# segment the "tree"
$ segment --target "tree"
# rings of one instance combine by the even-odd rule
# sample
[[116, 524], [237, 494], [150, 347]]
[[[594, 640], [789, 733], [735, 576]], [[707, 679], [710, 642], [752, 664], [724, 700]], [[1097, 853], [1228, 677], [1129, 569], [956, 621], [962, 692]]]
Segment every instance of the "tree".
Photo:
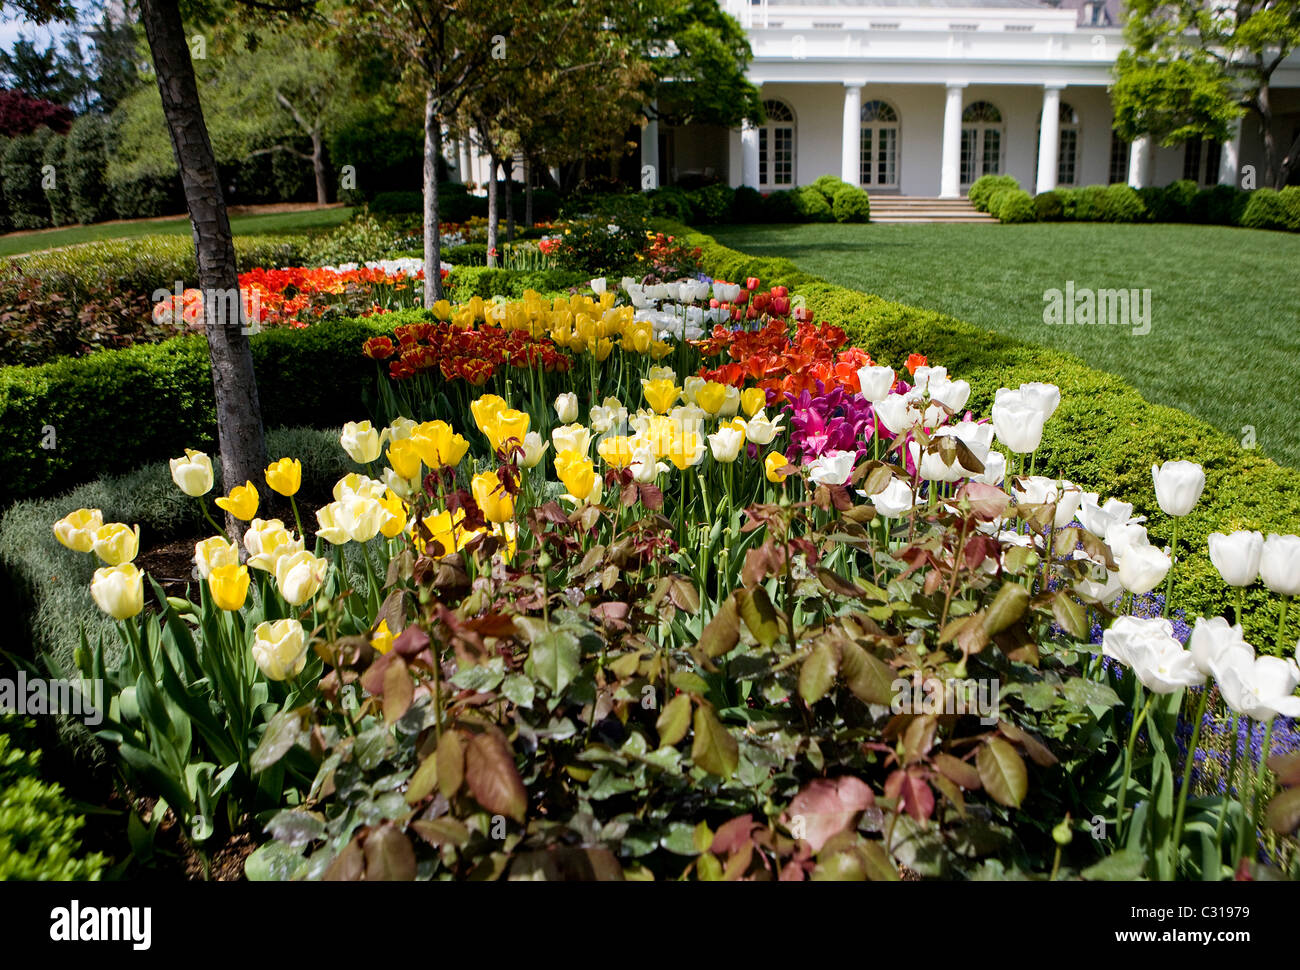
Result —
[[33, 42], [21, 34], [10, 51], [0, 50], [0, 77], [8, 87], [22, 90], [31, 97], [69, 107], [76, 111], [84, 111], [88, 103], [88, 87], [78, 39], [74, 32], [64, 36], [64, 54], [53, 43], [40, 51]]
[[1264, 184], [1283, 187], [1300, 158], [1300, 133], [1285, 150], [1276, 143], [1271, 102], [1272, 76], [1300, 42], [1300, 0], [1224, 0], [1211, 6], [1198, 0], [1130, 0], [1125, 31], [1128, 48], [1116, 61], [1116, 82], [1112, 89], [1116, 131], [1127, 140], [1148, 134], [1163, 145], [1179, 144], [1196, 137], [1226, 140], [1233, 122], [1246, 111], [1258, 120], [1264, 142], [1265, 158]]
[[93, 52], [91, 56], [92, 86], [95, 96], [94, 108], [106, 114], [112, 113], [124, 99], [141, 85], [137, 64], [137, 25], [125, 16], [115, 21], [106, 9], [99, 23], [88, 28], [86, 34], [91, 42]]
[[73, 114], [67, 107], [30, 97], [22, 90], [0, 90], [0, 136], [10, 137], [29, 134], [42, 127], [47, 127], [59, 133], [66, 133], [73, 122]]

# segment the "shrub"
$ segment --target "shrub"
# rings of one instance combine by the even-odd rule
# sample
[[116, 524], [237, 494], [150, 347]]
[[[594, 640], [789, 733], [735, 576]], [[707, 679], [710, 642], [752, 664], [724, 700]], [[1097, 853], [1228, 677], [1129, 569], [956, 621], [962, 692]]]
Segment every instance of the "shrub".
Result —
[[67, 168], [67, 182], [72, 217], [79, 223], [88, 224], [107, 218], [111, 210], [111, 201], [108, 197], [106, 180], [107, 158], [107, 124], [101, 116], [88, 114], [77, 119], [69, 132], [65, 164]]
[[799, 217], [798, 207], [793, 191], [787, 190], [778, 190], [769, 193], [763, 197], [762, 208], [762, 221], [769, 223], [784, 223], [797, 221]]
[[738, 223], [755, 223], [763, 221], [764, 207], [764, 199], [757, 189], [749, 186], [741, 186], [736, 188], [732, 206], [731, 221]]
[[1287, 186], [1280, 191], [1280, 197], [1287, 211], [1287, 228], [1292, 231], [1300, 231], [1300, 186]]
[[833, 203], [834, 195], [843, 188], [849, 185], [840, 178], [829, 174], [818, 177], [811, 183], [812, 187], [822, 194], [828, 203]]
[[1292, 214], [1280, 193], [1272, 188], [1258, 188], [1251, 193], [1240, 222], [1243, 227], [1257, 229], [1286, 230], [1291, 228], [1291, 220]]
[[1000, 212], [1003, 203], [1011, 193], [1020, 190], [1006, 187], [996, 187], [986, 201], [986, 207], [985, 211], [996, 218], [1000, 218]]
[[1075, 191], [1075, 203], [1073, 217], [1076, 221], [1101, 221], [1103, 217], [1105, 198], [1107, 187], [1098, 185], [1081, 187]]
[[573, 223], [566, 228], [555, 251], [557, 268], [588, 274], [588, 278], [596, 274], [616, 274], [632, 268], [636, 261], [636, 257], [645, 244], [647, 219], [626, 219], [615, 223], [600, 219]]
[[793, 190], [792, 194], [797, 214], [802, 221], [813, 222], [829, 222], [833, 220], [833, 215], [830, 203], [820, 190], [813, 185], [808, 185]]
[[968, 198], [977, 211], [991, 212], [989, 205], [992, 195], [1000, 189], [1019, 189], [1018, 183], [1013, 177], [1006, 175], [984, 175], [977, 179], [970, 187], [968, 191]]
[[486, 266], [487, 249], [486, 244], [467, 243], [442, 249], [441, 254], [442, 261], [455, 266]]
[[1186, 222], [1190, 220], [1193, 202], [1197, 192], [1197, 184], [1191, 180], [1179, 180], [1165, 187], [1159, 192], [1157, 204], [1154, 208], [1148, 203], [1154, 221], [1167, 222]]
[[380, 215], [423, 213], [423, 194], [419, 191], [397, 191], [377, 194], [368, 204], [369, 212]]
[[1124, 183], [1117, 183], [1108, 186], [1105, 190], [1101, 207], [1102, 217], [1106, 222], [1127, 223], [1145, 221], [1148, 213], [1136, 191], [1130, 186]]
[[71, 208], [71, 199], [68, 184], [68, 138], [64, 136], [47, 137], [42, 160], [42, 187], [50, 213], [52, 226], [64, 226], [74, 221]]
[[690, 191], [687, 195], [691, 206], [694, 224], [715, 224], [728, 222], [731, 216], [735, 193], [734, 189], [722, 183], [718, 183]]
[[305, 265], [337, 265], [342, 263], [359, 262], [384, 257], [398, 248], [403, 236], [396, 230], [383, 225], [369, 213], [361, 212], [323, 236], [310, 239], [304, 243]]
[[31, 723], [0, 711], [0, 880], [44, 881], [98, 880], [109, 860], [100, 854], [83, 854], [78, 835], [85, 819], [73, 811], [61, 786], [44, 780], [40, 768], [41, 752], [29, 749]]
[[153, 218], [185, 211], [183, 192], [178, 174], [128, 174], [115, 171], [110, 167], [108, 171], [108, 192], [112, 200], [116, 217], [124, 219], [143, 218]]
[[646, 193], [634, 192], [609, 192], [597, 194], [578, 194], [573, 196], [561, 206], [559, 215], [565, 219], [599, 221], [623, 226], [627, 224], [640, 224], [651, 216], [651, 202]]
[[42, 128], [60, 133], [66, 133], [73, 121], [73, 113], [69, 108], [27, 95], [24, 91], [15, 89], [0, 89], [0, 136], [9, 137], [28, 135]]
[[549, 222], [554, 220], [558, 214], [561, 203], [561, 197], [559, 193], [553, 190], [542, 188], [534, 188], [533, 193], [533, 218], [535, 222]]
[[863, 189], [846, 184], [835, 193], [832, 200], [832, 214], [837, 223], [864, 223], [869, 221], [870, 215], [870, 203], [868, 193]]
[[345, 200], [354, 202], [373, 197], [379, 193], [398, 190], [421, 190], [423, 177], [424, 135], [420, 125], [403, 125], [390, 115], [366, 113], [339, 126], [326, 145], [335, 174], [348, 164], [355, 170], [355, 191]]
[[[488, 210], [487, 196], [481, 197], [470, 194], [467, 186], [461, 183], [447, 183], [439, 184], [439, 218], [441, 222], [460, 223], [466, 222], [475, 217], [486, 217]], [[422, 211], [422, 200], [421, 208], [414, 211]]]
[[525, 271], [462, 265], [454, 268], [445, 281], [446, 296], [453, 302], [464, 302], [475, 296], [488, 300], [497, 294], [519, 299], [527, 289], [544, 294], [566, 293], [570, 287], [585, 286], [594, 275], [590, 272], [566, 269]]
[[1197, 223], [1221, 225], [1240, 225], [1249, 199], [1250, 193], [1230, 185], [1217, 185], [1210, 188], [1198, 191], [1193, 198], [1190, 210], [1191, 220]]
[[12, 227], [19, 230], [44, 228], [50, 225], [50, 208], [42, 186], [42, 169], [47, 142], [53, 137], [49, 129], [43, 128], [34, 133], [9, 139], [0, 158], [0, 177]]
[[1062, 193], [1054, 190], [1042, 193], [1036, 196], [1033, 201], [1036, 220], [1042, 222], [1052, 222], [1061, 221], [1064, 217], [1064, 203]]
[[668, 218], [678, 222], [689, 223], [693, 217], [689, 194], [677, 186], [667, 186], [655, 190], [649, 194], [652, 214]]
[[[1180, 409], [1149, 403], [1123, 378], [1090, 368], [1072, 354], [1030, 344], [936, 313], [829, 284], [785, 259], [756, 257], [732, 250], [684, 226], [662, 223], [657, 227], [703, 249], [705, 271], [719, 278], [740, 279], [757, 275], [765, 284], [783, 284], [804, 297], [819, 319], [845, 328], [853, 344], [869, 352], [875, 360], [901, 366], [910, 353], [921, 353], [973, 385], [969, 407], [978, 412], [991, 406], [996, 388], [1031, 381], [1053, 382], [1066, 391], [1056, 416], [1047, 425], [1039, 455], [1039, 473], [1066, 477], [1087, 489], [1135, 503], [1135, 513], [1150, 516], [1153, 541], [1167, 542], [1171, 527], [1156, 503], [1150, 468], [1163, 460], [1194, 455], [1210, 479], [1198, 508], [1180, 521], [1180, 547], [1190, 551], [1185, 566], [1181, 558], [1174, 585], [1174, 602], [1190, 615], [1219, 616], [1230, 607], [1229, 597], [1205, 550], [1208, 533], [1239, 528], [1291, 533], [1300, 519], [1300, 481], [1294, 473]], [[1246, 638], [1272, 644], [1279, 619], [1279, 600], [1258, 585], [1247, 592]], [[1248, 491], [1238, 487], [1243, 480], [1253, 483]]]
[[1034, 199], [1026, 192], [1018, 189], [1012, 190], [1003, 189], [994, 197], [998, 200], [996, 215], [999, 221], [1005, 224], [1023, 223], [1036, 221]]

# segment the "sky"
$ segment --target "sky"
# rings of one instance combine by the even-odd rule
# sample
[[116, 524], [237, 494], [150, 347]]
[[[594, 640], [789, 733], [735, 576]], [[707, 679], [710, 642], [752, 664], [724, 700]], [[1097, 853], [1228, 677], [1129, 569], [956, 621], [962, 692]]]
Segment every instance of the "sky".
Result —
[[[42, 27], [31, 24], [20, 16], [10, 17], [6, 15], [10, 8], [5, 6], [6, 14], [0, 14], [0, 49], [10, 51], [20, 35], [35, 41], [37, 47], [43, 50], [52, 43], [57, 43], [58, 39], [66, 29], [66, 25], [53, 24]], [[82, 14], [83, 22], [98, 18], [101, 4], [85, 0], [74, 0], [75, 5]]]

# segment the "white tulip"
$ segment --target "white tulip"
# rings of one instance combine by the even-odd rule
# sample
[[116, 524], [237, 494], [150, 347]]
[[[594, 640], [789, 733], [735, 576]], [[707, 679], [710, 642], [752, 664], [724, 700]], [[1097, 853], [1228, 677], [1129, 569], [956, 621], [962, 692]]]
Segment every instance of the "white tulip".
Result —
[[1182, 688], [1204, 683], [1204, 676], [1197, 668], [1190, 653], [1184, 649], [1173, 635], [1171, 622], [1166, 619], [1146, 619], [1122, 615], [1103, 634], [1103, 654], [1131, 668], [1142, 684], [1155, 693], [1168, 694]]
[[206, 494], [212, 488], [214, 481], [214, 474], [211, 459], [203, 452], [186, 449], [184, 457], [169, 460], [170, 471], [174, 482], [189, 497], [199, 497]]
[[1004, 394], [1000, 391], [991, 411], [993, 425], [998, 439], [1011, 451], [1018, 454], [1027, 454], [1037, 449], [1041, 443], [1045, 417], [1038, 407], [1021, 397], [1019, 392], [1008, 391]]
[[745, 435], [748, 441], [760, 446], [765, 446], [771, 443], [783, 427], [781, 416], [777, 418], [775, 422], [769, 420], [761, 408], [746, 423]]
[[1065, 480], [1058, 481], [1041, 476], [1019, 478], [1020, 486], [1013, 488], [1013, 494], [1019, 503], [1033, 505], [1055, 505], [1054, 528], [1059, 529], [1065, 528], [1073, 519], [1081, 501], [1082, 493], [1078, 486]]
[[915, 405], [915, 398], [909, 395], [901, 395], [891, 393], [873, 405], [874, 412], [880, 424], [895, 435], [899, 435], [919, 425], [922, 420], [921, 412]]
[[254, 661], [263, 674], [270, 680], [281, 681], [301, 673], [306, 663], [307, 647], [305, 631], [301, 623], [295, 619], [259, 622], [254, 631], [254, 641], [251, 650]]
[[565, 392], [558, 395], [554, 402], [554, 408], [561, 424], [571, 424], [577, 420], [579, 407], [577, 396], [572, 392]]
[[1187, 515], [1199, 500], [1206, 482], [1206, 477], [1202, 466], [1192, 461], [1166, 461], [1162, 466], [1152, 465], [1152, 474], [1158, 505], [1168, 516], [1179, 517]]
[[90, 587], [92, 599], [102, 611], [117, 620], [128, 620], [140, 613], [144, 606], [143, 585], [143, 574], [133, 563], [125, 562], [118, 565], [103, 567], [94, 572]]
[[1060, 388], [1053, 384], [1038, 382], [1020, 384], [1019, 393], [1023, 400], [1036, 408], [1043, 414], [1044, 422], [1052, 417], [1061, 401]]
[[1145, 516], [1133, 517], [1133, 505], [1111, 498], [1107, 499], [1103, 505], [1098, 505], [1098, 494], [1084, 492], [1081, 496], [1081, 500], [1077, 514], [1084, 529], [1100, 538], [1104, 538], [1111, 526], [1136, 524], [1145, 520]]
[[339, 439], [342, 446], [349, 456], [360, 465], [377, 460], [381, 451], [381, 443], [378, 431], [374, 429], [369, 421], [349, 422], [344, 425]]
[[1260, 557], [1259, 570], [1260, 579], [1272, 592], [1289, 596], [1300, 595], [1300, 536], [1292, 535], [1280, 535], [1271, 533], [1263, 543]]
[[888, 518], [900, 518], [913, 508], [913, 492], [902, 480], [892, 477], [889, 483], [880, 493], [868, 496], [868, 500], [875, 506], [877, 512], [881, 515]]
[[1258, 656], [1252, 660], [1239, 651], [1228, 651], [1218, 656], [1214, 665], [1214, 674], [1222, 697], [1229, 708], [1238, 713], [1262, 722], [1270, 721], [1277, 715], [1292, 717], [1300, 716], [1300, 699], [1293, 694], [1300, 681], [1300, 672], [1295, 661], [1271, 656]]
[[275, 572], [277, 585], [281, 595], [290, 606], [301, 606], [318, 592], [325, 578], [329, 564], [328, 560], [318, 557], [307, 551], [300, 551], [280, 558], [277, 562]]
[[1168, 573], [1172, 563], [1169, 555], [1157, 548], [1149, 545], [1131, 545], [1119, 559], [1119, 578], [1125, 589], [1136, 594], [1146, 593], [1156, 588]]
[[985, 471], [978, 475], [972, 476], [972, 480], [995, 487], [1001, 485], [1005, 478], [1007, 464], [1005, 455], [998, 451], [991, 451], [984, 460]]
[[1262, 534], [1256, 531], [1236, 531], [1230, 534], [1212, 533], [1208, 536], [1208, 550], [1211, 561], [1227, 585], [1234, 587], [1247, 587], [1257, 579], [1264, 542]]
[[550, 443], [543, 440], [537, 431], [528, 431], [525, 436], [522, 446], [522, 454], [517, 456], [517, 461], [524, 469], [530, 469], [536, 466], [550, 447]]
[[1227, 662], [1223, 656], [1232, 650], [1241, 654], [1245, 662], [1253, 664], [1255, 651], [1244, 639], [1241, 625], [1228, 625], [1226, 618], [1218, 616], [1213, 618], [1197, 618], [1188, 642], [1188, 648], [1198, 669], [1207, 676], [1213, 674], [1215, 667]]
[[892, 368], [885, 366], [867, 365], [857, 371], [862, 397], [873, 405], [884, 399], [889, 393], [896, 381], [896, 375]]
[[551, 434], [552, 441], [557, 452], [570, 451], [575, 451], [585, 456], [589, 456], [592, 437], [591, 429], [579, 424], [570, 424], [553, 428]]
[[932, 405], [925, 410], [925, 421], [928, 426], [933, 427], [941, 424], [949, 419], [950, 415], [956, 415], [968, 402], [972, 389], [966, 380], [956, 381], [944, 381], [937, 384], [932, 381], [929, 387], [931, 400], [946, 406], [947, 410], [936, 405]]
[[722, 427], [718, 431], [707, 435], [714, 460], [723, 463], [731, 463], [736, 461], [741, 447], [745, 441], [745, 432], [732, 427]]

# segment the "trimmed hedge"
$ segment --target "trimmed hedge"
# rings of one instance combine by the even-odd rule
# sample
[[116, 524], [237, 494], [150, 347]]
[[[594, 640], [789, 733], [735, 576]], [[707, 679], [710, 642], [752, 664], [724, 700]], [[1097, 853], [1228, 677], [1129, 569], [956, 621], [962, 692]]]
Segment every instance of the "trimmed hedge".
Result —
[[1295, 222], [1295, 213], [1290, 209], [1281, 193], [1271, 188], [1259, 188], [1252, 193], [1241, 219], [1241, 225], [1247, 228], [1296, 231], [1300, 228]]
[[1144, 221], [1148, 215], [1146, 207], [1134, 188], [1124, 183], [1116, 183], [1106, 187], [1102, 203], [1102, 215], [1104, 220], [1108, 222], [1126, 223]]
[[[720, 245], [710, 237], [682, 225], [662, 223], [656, 227], [702, 249], [704, 270], [715, 277], [734, 280], [756, 275], [767, 285], [784, 284], [805, 298], [820, 320], [844, 327], [853, 343], [868, 351], [874, 359], [901, 369], [910, 353], [921, 353], [972, 385], [971, 410], [987, 414], [997, 388], [1032, 381], [1049, 381], [1063, 388], [1062, 404], [1047, 426], [1037, 460], [1040, 473], [1067, 477], [1085, 488], [1134, 503], [1136, 513], [1148, 515], [1151, 536], [1162, 543], [1170, 541], [1170, 519], [1158, 509], [1151, 474], [1151, 465], [1175, 458], [1195, 460], [1204, 466], [1208, 482], [1202, 499], [1180, 525], [1180, 559], [1175, 576], [1174, 603], [1190, 616], [1223, 613], [1233, 602], [1207, 555], [1206, 538], [1210, 532], [1247, 528], [1288, 534], [1300, 523], [1300, 475], [1249, 449], [1206, 423], [1175, 408], [1149, 403], [1122, 378], [1092, 368], [1075, 356], [1045, 347], [1027, 344], [939, 313], [909, 306], [834, 285], [801, 270], [789, 259], [754, 257]], [[1246, 636], [1262, 650], [1274, 650], [1280, 600], [1257, 586], [1247, 593]]]
[[1034, 210], [1037, 221], [1044, 222], [1050, 222], [1061, 221], [1064, 217], [1064, 202], [1061, 194], [1056, 191], [1048, 191], [1034, 197]]
[[481, 266], [462, 265], [454, 267], [445, 281], [444, 289], [448, 299], [454, 303], [467, 301], [476, 295], [486, 300], [498, 295], [519, 299], [527, 289], [546, 294], [567, 291], [570, 287], [585, 286], [595, 274], [568, 270], [551, 270], [521, 271]]
[[989, 212], [1002, 223], [1011, 224], [1036, 221], [1034, 200], [1028, 193], [1018, 189], [1000, 189], [994, 193], [989, 202]]
[[986, 212], [991, 212], [990, 203], [994, 193], [1004, 189], [1019, 189], [1019, 184], [1014, 178], [1008, 175], [984, 175], [977, 179], [968, 190], [968, 198], [972, 205], [977, 211]]
[[108, 861], [101, 853], [83, 854], [78, 835], [86, 820], [73, 811], [61, 786], [42, 779], [40, 768], [41, 752], [31, 746], [30, 723], [0, 711], [0, 880], [45, 881], [98, 881]]

